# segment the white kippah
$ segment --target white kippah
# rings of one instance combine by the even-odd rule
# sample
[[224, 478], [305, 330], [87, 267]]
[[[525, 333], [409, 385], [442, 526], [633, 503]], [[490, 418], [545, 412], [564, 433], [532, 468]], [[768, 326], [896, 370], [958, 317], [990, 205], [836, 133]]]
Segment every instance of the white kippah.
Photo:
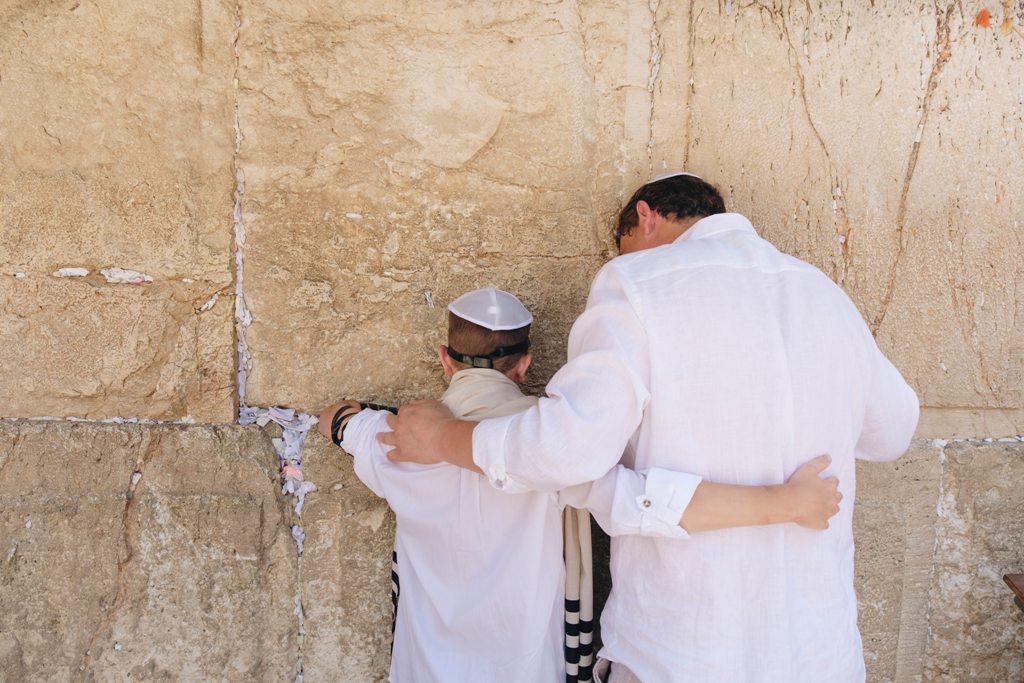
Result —
[[681, 171], [675, 171], [662, 174], [650, 180], [647, 184], [649, 184], [677, 176], [686, 176], [693, 177], [699, 180], [703, 180], [701, 177], [689, 172]]
[[514, 295], [492, 287], [486, 287], [463, 294], [448, 305], [448, 310], [457, 316], [492, 331], [518, 329], [532, 323], [533, 317], [525, 307]]

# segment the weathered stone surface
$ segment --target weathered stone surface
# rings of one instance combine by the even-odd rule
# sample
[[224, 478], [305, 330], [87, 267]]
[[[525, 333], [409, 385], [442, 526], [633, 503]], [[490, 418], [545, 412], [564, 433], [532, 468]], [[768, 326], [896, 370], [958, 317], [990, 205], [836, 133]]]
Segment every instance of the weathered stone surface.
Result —
[[0, 277], [0, 384], [3, 388], [0, 417], [70, 416], [97, 419], [119, 416], [167, 420], [191, 419], [203, 422], [230, 422], [234, 419], [236, 362], [233, 346], [233, 313], [231, 296], [220, 297], [210, 310], [200, 310], [220, 288], [206, 283], [161, 282], [111, 285], [95, 275], [86, 278]]
[[[526, 13], [518, 5], [401, 2], [347, 3], [341, 11], [327, 12], [308, 3], [265, 3], [247, 13], [241, 32], [239, 112], [243, 137], [239, 163], [245, 174], [246, 296], [255, 320], [246, 337], [255, 361], [245, 400], [256, 404], [280, 401], [312, 408], [339, 394], [423, 396], [440, 389], [430, 356], [439, 336], [444, 304], [467, 289], [490, 284], [507, 287], [538, 308], [539, 338], [559, 352], [540, 358], [536, 377], [547, 378], [561, 360], [568, 326], [583, 305], [590, 278], [609, 253], [610, 216], [621, 199], [624, 170], [648, 166], [648, 144], [654, 133], [649, 92], [652, 14], [645, 4], [602, 3], [541, 5]], [[432, 294], [436, 308], [431, 311], [424, 296]]]
[[[232, 420], [233, 346], [230, 304], [189, 322], [191, 299], [230, 287], [234, 171], [233, 89], [235, 16], [231, 4], [215, 1], [188, 5], [160, 1], [140, 5], [103, 0], [89, 3], [4, 3], [0, 10], [0, 281], [2, 308], [0, 375], [4, 393], [0, 416], [115, 416], [222, 421]], [[43, 282], [56, 270], [67, 267], [88, 268], [100, 283], [99, 270], [112, 267], [136, 270], [157, 281], [144, 292]], [[26, 274], [26, 282], [12, 280], [14, 273]], [[181, 286], [183, 277], [201, 285]]]
[[928, 630], [928, 592], [935, 542], [936, 508], [941, 476], [940, 450], [928, 442], [916, 441], [908, 453], [893, 463], [858, 462], [858, 489], [854, 518], [856, 549], [856, 584], [859, 602], [859, 623], [864, 644], [868, 678], [871, 682], [919, 680]]
[[102, 0], [98, 2], [45, 3], [7, 2], [0, 10], [0, 129], [5, 144], [0, 145], [0, 266], [5, 274], [14, 271], [44, 274], [63, 266], [132, 268], [157, 278], [188, 277], [225, 283], [230, 280], [234, 138], [232, 118], [235, 19], [232, 6], [225, 2], [179, 3], [162, 1], [140, 4]]
[[1020, 573], [1024, 563], [1024, 487], [1024, 448], [1021, 444], [957, 442], [945, 447], [942, 484], [938, 505], [937, 541], [930, 592], [930, 638], [926, 654], [924, 673], [926, 680], [954, 682], [966, 680], [1013, 681], [1024, 679], [1024, 617], [1012, 601], [1012, 595], [1001, 578], [1004, 573]]
[[297, 592], [296, 548], [290, 537], [288, 505], [277, 494], [276, 458], [264, 434], [251, 428], [0, 422], [0, 520], [4, 557], [0, 570], [0, 659], [7, 681], [117, 680], [292, 680], [298, 654], [293, 600]]
[[[1024, 110], [1020, 102], [1024, 40], [975, 26], [973, 13], [952, 2], [908, 8], [905, 3], [811, 4], [784, 1], [771, 3], [697, 3], [692, 7], [690, 117], [686, 133], [687, 165], [720, 184], [733, 208], [751, 216], [764, 235], [784, 250], [816, 264], [847, 289], [875, 331], [881, 345], [917, 389], [926, 407], [950, 412], [930, 415], [926, 428], [932, 435], [1006, 435], [1024, 432], [1024, 332], [1020, 327], [1024, 303], [1017, 293], [1024, 282], [1024, 264], [1017, 255], [1024, 231], [1020, 185], [1024, 159], [1019, 153], [1024, 129]], [[989, 409], [983, 420], [963, 408]]]
[[310, 681], [386, 681], [390, 663], [392, 609], [390, 600], [392, 551], [394, 540], [394, 518], [385, 502], [366, 489], [353, 473], [351, 457], [318, 435], [310, 435], [304, 453], [304, 468], [307, 478], [317, 483], [319, 491], [309, 498], [302, 517], [306, 539], [301, 564], [301, 577], [305, 622], [303, 653], [304, 676]]

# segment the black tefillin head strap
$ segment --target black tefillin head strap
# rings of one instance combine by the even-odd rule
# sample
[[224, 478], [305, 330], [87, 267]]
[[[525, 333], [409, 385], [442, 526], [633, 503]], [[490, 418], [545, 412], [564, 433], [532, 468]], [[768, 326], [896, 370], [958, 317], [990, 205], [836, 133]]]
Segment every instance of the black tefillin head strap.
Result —
[[530, 345], [529, 340], [525, 340], [512, 346], [500, 347], [487, 355], [479, 356], [472, 356], [460, 353], [449, 347], [448, 354], [451, 358], [457, 361], [471, 366], [475, 368], [486, 368], [493, 369], [493, 360], [499, 358], [525, 352], [528, 350]]

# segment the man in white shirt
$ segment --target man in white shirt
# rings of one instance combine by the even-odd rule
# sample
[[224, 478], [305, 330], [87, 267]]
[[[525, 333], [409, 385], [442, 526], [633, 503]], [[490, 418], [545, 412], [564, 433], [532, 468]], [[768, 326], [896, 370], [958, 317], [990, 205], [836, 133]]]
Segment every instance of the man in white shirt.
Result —
[[[388, 457], [425, 463], [443, 461], [480, 471], [502, 491], [551, 490], [598, 478], [619, 462], [640, 470], [656, 466], [690, 472], [719, 483], [778, 484], [803, 461], [818, 453], [831, 453], [844, 503], [827, 531], [816, 533], [792, 524], [715, 530], [683, 540], [623, 536], [612, 540], [613, 590], [602, 617], [603, 657], [613, 663], [610, 680], [673, 681], [863, 682], [865, 676], [853, 583], [852, 509], [855, 487], [855, 458], [890, 461], [905, 452], [919, 418], [917, 397], [877, 347], [854, 304], [825, 274], [760, 240], [747, 218], [727, 212], [716, 188], [691, 174], [672, 174], [642, 186], [621, 211], [616, 237], [622, 252], [595, 276], [586, 308], [570, 332], [568, 362], [551, 380], [538, 405], [518, 415], [471, 424], [457, 421], [434, 402], [418, 402], [405, 407], [381, 440], [395, 448]], [[706, 482], [697, 487], [690, 506], [699, 500]]]
[[[319, 431], [353, 455], [356, 474], [369, 489], [389, 502], [396, 515], [395, 564], [400, 589], [389, 680], [394, 682], [447, 683], [551, 683], [568, 680], [562, 645], [563, 594], [562, 507], [588, 508], [608, 534], [637, 534], [676, 538], [688, 535], [678, 524], [700, 477], [653, 468], [643, 473], [617, 465], [599, 479], [555, 492], [525, 492], [507, 496], [476, 473], [446, 464], [422, 465], [390, 462], [376, 436], [386, 429], [386, 409], [347, 400], [324, 409]], [[467, 293], [449, 304], [448, 344], [438, 348], [440, 364], [451, 383], [441, 400], [459, 418], [474, 420], [511, 415], [534, 405], [538, 400], [519, 391], [530, 363], [529, 338], [532, 316], [514, 295], [489, 287]], [[816, 477], [826, 463], [816, 458], [787, 484], [762, 491], [755, 487], [717, 487], [733, 493], [730, 518], [718, 517], [708, 523], [736, 525], [791, 520], [821, 528], [832, 512], [835, 484]], [[585, 662], [578, 680], [590, 680]]]

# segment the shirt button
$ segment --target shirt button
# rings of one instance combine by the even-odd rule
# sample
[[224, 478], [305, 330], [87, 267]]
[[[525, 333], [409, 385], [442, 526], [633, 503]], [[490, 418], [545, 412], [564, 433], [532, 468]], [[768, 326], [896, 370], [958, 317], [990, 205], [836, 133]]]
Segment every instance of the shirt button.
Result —
[[652, 504], [651, 500], [649, 499], [644, 499], [642, 502], [642, 506], [645, 508], [650, 508]]
[[496, 488], [500, 489], [504, 488], [505, 483], [505, 479], [499, 479], [495, 480], [494, 484]]

